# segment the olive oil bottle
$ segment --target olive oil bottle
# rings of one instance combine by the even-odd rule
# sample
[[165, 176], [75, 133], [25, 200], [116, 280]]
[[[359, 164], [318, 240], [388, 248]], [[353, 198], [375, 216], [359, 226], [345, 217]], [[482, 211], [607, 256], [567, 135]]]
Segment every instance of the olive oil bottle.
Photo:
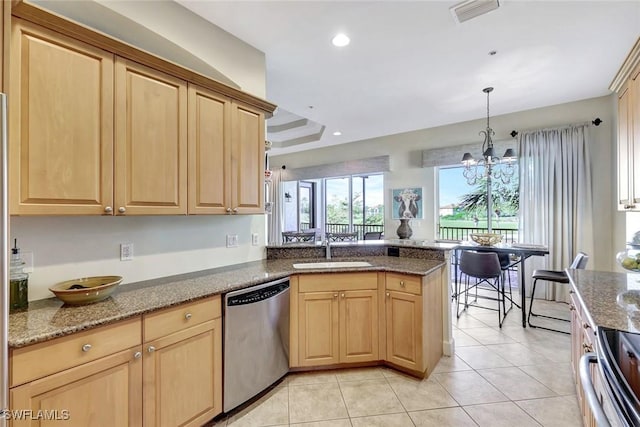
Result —
[[17, 240], [15, 238], [10, 259], [9, 278], [9, 285], [10, 289], [9, 294], [9, 310], [12, 312], [23, 310], [28, 307], [28, 274], [23, 271], [24, 263], [20, 256], [20, 250], [17, 246]]

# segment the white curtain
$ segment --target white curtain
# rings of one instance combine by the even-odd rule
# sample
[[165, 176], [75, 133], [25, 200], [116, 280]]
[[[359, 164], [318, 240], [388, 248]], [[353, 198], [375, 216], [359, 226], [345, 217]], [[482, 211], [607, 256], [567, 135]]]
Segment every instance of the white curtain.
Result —
[[269, 245], [280, 244], [282, 240], [281, 234], [283, 227], [282, 197], [281, 193], [282, 179], [282, 172], [281, 168], [276, 170], [272, 171], [271, 181], [268, 186], [268, 203], [270, 203], [270, 214], [268, 213], [267, 225], [268, 229], [267, 239]]
[[[531, 257], [527, 262], [526, 277], [531, 277], [531, 273], [534, 268], [561, 270], [569, 266], [579, 251], [592, 255], [594, 246], [593, 237], [591, 164], [589, 152], [589, 126], [585, 124], [552, 129], [521, 132], [519, 142], [520, 182], [520, 242], [548, 245], [550, 253], [547, 257]], [[548, 283], [543, 295], [547, 300], [567, 301], [569, 287], [545, 282], [538, 283]]]

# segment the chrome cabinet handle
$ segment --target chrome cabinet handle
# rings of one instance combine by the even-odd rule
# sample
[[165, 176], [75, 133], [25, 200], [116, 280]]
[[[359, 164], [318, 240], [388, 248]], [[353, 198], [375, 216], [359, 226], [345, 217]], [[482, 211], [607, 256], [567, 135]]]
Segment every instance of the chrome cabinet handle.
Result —
[[389, 297], [390, 297], [390, 293], [388, 292], [386, 292], [386, 296]]
[[345, 298], [345, 294], [343, 292], [341, 295], [342, 298]]
[[333, 297], [336, 298], [338, 297], [338, 294], [336, 293], [334, 293]]
[[233, 208], [233, 212], [236, 213], [238, 212], [238, 208], [236, 207], [237, 208]]
[[226, 208], [226, 212], [230, 213], [232, 211], [231, 208]]
[[149, 346], [147, 350], [149, 353], [153, 353], [156, 349], [154, 346]]
[[84, 344], [82, 347], [82, 351], [85, 352], [87, 352], [91, 350], [92, 346], [91, 344]]
[[142, 357], [142, 353], [139, 351], [137, 352], [135, 352], [133, 357], [135, 358], [133, 359], [140, 359]]
[[635, 207], [635, 205], [631, 204], [625, 204], [624, 207], [624, 209], [634, 209]]
[[185, 319], [188, 320], [190, 320], [192, 318], [192, 314], [190, 313], [186, 313], [185, 315]]
[[401, 287], [405, 287], [405, 285], [404, 281], [400, 281], [400, 285]]
[[111, 206], [107, 206], [104, 208], [104, 212], [107, 213], [112, 213], [113, 211], [112, 207]]
[[124, 213], [126, 212], [126, 208], [124, 207], [119, 207], [118, 210], [119, 213]]

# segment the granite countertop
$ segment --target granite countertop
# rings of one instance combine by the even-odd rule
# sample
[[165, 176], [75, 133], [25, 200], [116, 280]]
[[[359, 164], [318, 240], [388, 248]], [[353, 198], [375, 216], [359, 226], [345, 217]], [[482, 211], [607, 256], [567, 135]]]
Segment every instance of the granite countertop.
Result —
[[[412, 247], [428, 249], [445, 250], [450, 250], [455, 248], [460, 243], [456, 241], [412, 240], [414, 239], [387, 239], [385, 240], [361, 240], [350, 242], [331, 242], [331, 247], [351, 247], [358, 248], [376, 246], [383, 246], [387, 247], [391, 246], [400, 247]], [[314, 242], [304, 242], [284, 243], [273, 245], [268, 245], [267, 248], [281, 248], [304, 247], [323, 247], [323, 242], [318, 241]]]
[[82, 306], [64, 306], [60, 300], [53, 298], [31, 302], [27, 310], [9, 315], [9, 347], [14, 348], [21, 347], [110, 323], [163, 308], [210, 296], [248, 287], [296, 274], [366, 271], [390, 271], [409, 274], [424, 275], [441, 266], [445, 262], [441, 260], [401, 257], [375, 256], [364, 256], [355, 258], [334, 259], [330, 261], [368, 261], [372, 267], [328, 269], [312, 269], [298, 270], [293, 268], [293, 263], [304, 262], [326, 262], [326, 258], [284, 259], [269, 259], [146, 281], [122, 285], [108, 298], [98, 303]]
[[616, 302], [619, 294], [628, 290], [640, 290], [640, 274], [593, 271], [578, 269], [566, 269], [570, 282], [582, 304], [586, 309], [590, 323], [596, 327], [606, 327], [636, 333], [640, 333], [640, 318], [634, 320], [628, 316], [626, 310]]

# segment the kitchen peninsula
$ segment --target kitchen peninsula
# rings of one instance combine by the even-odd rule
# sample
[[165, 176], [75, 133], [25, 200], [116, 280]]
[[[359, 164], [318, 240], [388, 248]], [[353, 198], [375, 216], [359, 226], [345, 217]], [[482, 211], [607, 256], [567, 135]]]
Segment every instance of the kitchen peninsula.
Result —
[[[222, 294], [290, 276], [292, 297], [290, 366], [292, 370], [302, 370], [317, 366], [338, 367], [356, 363], [375, 364], [384, 363], [417, 376], [429, 375], [442, 354], [450, 354], [452, 347], [449, 311], [448, 248], [444, 246], [381, 241], [362, 244], [335, 244], [333, 255], [337, 260], [367, 262], [369, 267], [295, 269], [294, 264], [326, 260], [321, 246], [267, 247], [267, 259], [263, 260], [120, 286], [112, 296], [100, 302], [84, 306], [64, 306], [56, 298], [31, 302], [27, 311], [10, 314], [9, 335], [12, 406], [28, 408], [47, 407], [47, 396], [52, 393], [71, 405], [75, 401], [87, 403], [84, 387], [89, 384], [103, 390], [113, 387], [120, 390], [118, 404], [119, 421], [138, 426], [140, 419], [178, 420], [193, 419], [193, 425], [198, 425], [221, 412]], [[312, 327], [304, 328], [298, 311], [316, 307], [296, 305], [306, 297], [326, 294], [325, 287], [331, 295], [332, 313], [338, 313], [337, 307], [350, 307], [360, 320], [363, 306], [372, 308], [363, 316], [372, 326], [371, 355], [324, 361], [304, 357], [303, 332], [318, 331]], [[192, 388], [207, 391], [198, 402], [167, 401], [168, 394], [161, 384], [174, 384], [175, 378], [178, 389]], [[188, 354], [197, 358], [191, 370], [170, 361]], [[350, 328], [360, 332], [356, 325], [347, 321], [341, 331], [348, 334]]]

